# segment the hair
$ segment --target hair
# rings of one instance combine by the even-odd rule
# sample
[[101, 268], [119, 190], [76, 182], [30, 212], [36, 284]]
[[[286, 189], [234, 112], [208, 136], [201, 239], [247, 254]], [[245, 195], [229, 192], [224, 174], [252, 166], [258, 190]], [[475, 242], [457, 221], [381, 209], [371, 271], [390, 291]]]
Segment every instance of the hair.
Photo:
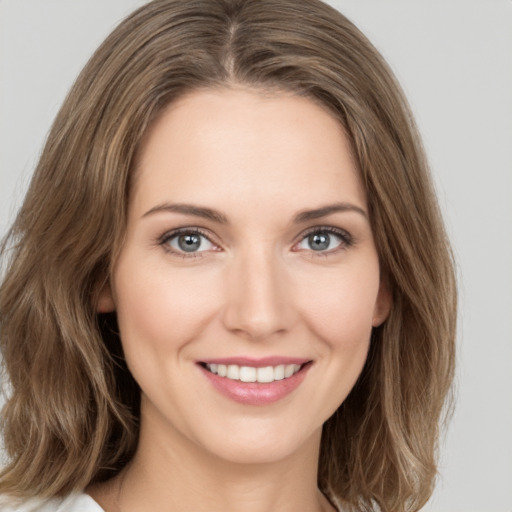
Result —
[[336, 116], [348, 136], [367, 195], [370, 219], [383, 275], [393, 298], [388, 321], [373, 330], [368, 358], [360, 378], [345, 401], [323, 427], [318, 474], [318, 488], [351, 510], [418, 511], [433, 492], [440, 427], [453, 376], [456, 305], [454, 265], [422, 146], [406, 100], [386, 63], [364, 35], [340, 13], [318, 0], [155, 0], [137, 10], [119, 25], [94, 54], [77, 79], [54, 122], [24, 202], [2, 248], [6, 268], [0, 290], [0, 345], [9, 385], [2, 423], [8, 461], [0, 475], [0, 492], [18, 496], [59, 497], [115, 475], [133, 457], [138, 441], [140, 391], [124, 362], [114, 314], [98, 314], [95, 307], [123, 241], [134, 160], [143, 135], [167, 105], [184, 94], [197, 89], [243, 87], [286, 91], [312, 99]]

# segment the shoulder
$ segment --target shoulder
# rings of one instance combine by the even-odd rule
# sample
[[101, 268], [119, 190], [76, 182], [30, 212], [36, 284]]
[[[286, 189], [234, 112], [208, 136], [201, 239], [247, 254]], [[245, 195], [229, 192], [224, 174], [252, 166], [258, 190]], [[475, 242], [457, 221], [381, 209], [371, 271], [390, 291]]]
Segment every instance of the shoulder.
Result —
[[0, 511], [3, 512], [105, 512], [89, 495], [82, 493], [70, 495], [64, 498], [57, 498], [49, 500], [44, 500], [36, 498], [21, 501], [10, 497], [0, 496]]

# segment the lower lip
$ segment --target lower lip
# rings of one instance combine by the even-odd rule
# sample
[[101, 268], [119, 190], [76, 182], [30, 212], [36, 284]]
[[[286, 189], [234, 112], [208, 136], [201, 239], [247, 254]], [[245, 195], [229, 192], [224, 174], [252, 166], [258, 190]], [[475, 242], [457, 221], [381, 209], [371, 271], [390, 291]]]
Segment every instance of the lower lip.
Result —
[[225, 396], [237, 402], [247, 405], [267, 405], [279, 401], [294, 391], [303, 381], [312, 363], [307, 363], [296, 373], [291, 377], [267, 383], [250, 382], [250, 383], [230, 379], [226, 377], [221, 377], [200, 366], [203, 373], [209, 380], [215, 388]]

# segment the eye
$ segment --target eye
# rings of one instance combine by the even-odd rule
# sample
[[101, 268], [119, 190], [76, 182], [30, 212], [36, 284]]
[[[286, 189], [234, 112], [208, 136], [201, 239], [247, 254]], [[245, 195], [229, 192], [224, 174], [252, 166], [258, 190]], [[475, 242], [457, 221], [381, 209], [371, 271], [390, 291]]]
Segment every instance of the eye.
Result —
[[352, 243], [352, 237], [346, 232], [337, 228], [331, 227], [323, 227], [321, 228], [315, 228], [306, 233], [301, 241], [296, 246], [298, 250], [305, 250], [317, 252], [335, 252], [339, 249], [350, 246]]
[[188, 255], [192, 255], [206, 251], [216, 250], [217, 246], [212, 243], [207, 236], [197, 229], [181, 229], [183, 230], [174, 231], [166, 234], [159, 243], [171, 252], [177, 253], [184, 256]]

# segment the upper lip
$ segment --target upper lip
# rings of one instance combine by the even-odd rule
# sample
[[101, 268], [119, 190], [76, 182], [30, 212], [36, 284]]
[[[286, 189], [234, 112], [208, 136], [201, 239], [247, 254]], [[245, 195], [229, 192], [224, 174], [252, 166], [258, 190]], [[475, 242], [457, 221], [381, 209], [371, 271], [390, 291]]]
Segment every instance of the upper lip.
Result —
[[216, 364], [231, 365], [255, 367], [257, 368], [262, 367], [295, 364], [302, 365], [311, 361], [310, 359], [304, 358], [281, 356], [270, 356], [262, 358], [240, 357], [233, 357], [215, 358], [198, 361], [199, 363], [208, 364]]

